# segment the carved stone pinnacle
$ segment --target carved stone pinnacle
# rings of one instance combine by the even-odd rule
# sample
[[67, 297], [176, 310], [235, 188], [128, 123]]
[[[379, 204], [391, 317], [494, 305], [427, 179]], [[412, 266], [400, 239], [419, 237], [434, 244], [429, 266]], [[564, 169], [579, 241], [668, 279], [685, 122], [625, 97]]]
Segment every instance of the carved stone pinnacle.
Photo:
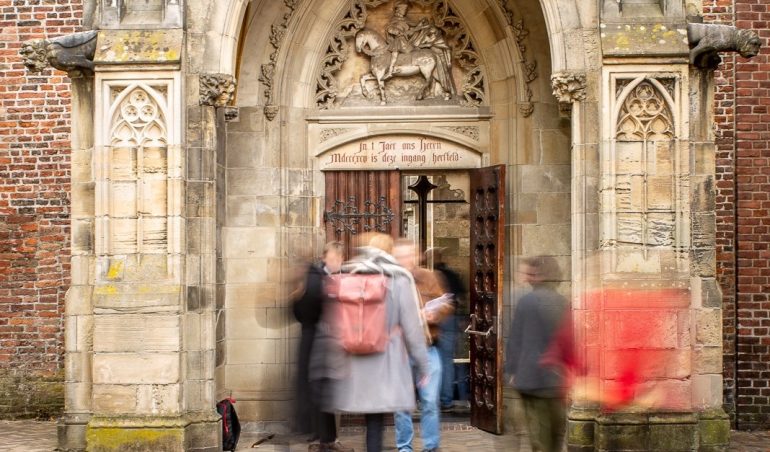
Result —
[[200, 105], [219, 107], [225, 107], [231, 102], [236, 88], [236, 80], [232, 75], [224, 74], [202, 74], [200, 77], [200, 84], [199, 101]]

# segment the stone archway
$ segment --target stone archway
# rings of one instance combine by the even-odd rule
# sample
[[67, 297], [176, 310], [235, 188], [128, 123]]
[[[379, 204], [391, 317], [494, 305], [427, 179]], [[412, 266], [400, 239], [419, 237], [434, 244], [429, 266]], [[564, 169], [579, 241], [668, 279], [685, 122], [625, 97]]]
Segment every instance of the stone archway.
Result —
[[[471, 34], [485, 68], [487, 96], [484, 104], [465, 111], [463, 105], [432, 111], [413, 106], [346, 116], [344, 108], [321, 112], [315, 100], [318, 63], [326, 56], [328, 39], [350, 4], [344, 0], [303, 2], [186, 0], [187, 28], [160, 21], [135, 32], [121, 30], [118, 2], [102, 3], [101, 46], [91, 46], [94, 34], [76, 37], [77, 45], [62, 53], [83, 64], [75, 85], [78, 122], [97, 125], [78, 129], [73, 158], [82, 168], [73, 177], [73, 202], [82, 208], [71, 221], [78, 243], [73, 248], [73, 285], [67, 295], [67, 408], [62, 445], [66, 449], [101, 448], [118, 450], [157, 447], [216, 449], [218, 422], [213, 403], [233, 389], [245, 420], [285, 427], [289, 414], [292, 352], [296, 331], [291, 325], [287, 299], [293, 259], [308, 256], [323, 242], [320, 214], [321, 181], [311, 138], [342, 125], [413, 134], [435, 125], [434, 135], [456, 134], [471, 121], [485, 137], [473, 146], [492, 163], [509, 165], [508, 284], [518, 255], [556, 253], [570, 272], [575, 310], [581, 311], [585, 284], [666, 279], [675, 267], [678, 287], [688, 294], [666, 325], [674, 325], [678, 356], [695, 356], [692, 365], [661, 376], [667, 386], [681, 388], [687, 402], [685, 416], [639, 415], [630, 420], [581, 405], [573, 414], [573, 446], [612, 449], [609, 437], [618, 430], [654, 432], [639, 439], [654, 451], [676, 430], [683, 449], [721, 444], [710, 433], [726, 424], [720, 413], [722, 371], [708, 357], [719, 351], [721, 306], [713, 288], [713, 141], [708, 126], [711, 79], [689, 64], [686, 20], [679, 1], [664, 1], [643, 10], [651, 24], [667, 21], [657, 41], [644, 40], [649, 29], [617, 14], [617, 2], [542, 1], [539, 8], [528, 1], [450, 1]], [[645, 178], [660, 168], [614, 151], [646, 149], [648, 139], [627, 140], [609, 114], [629, 97], [629, 80], [671, 100], [672, 145], [658, 148], [664, 161], [671, 152], [678, 164], [668, 171], [677, 201], [620, 212], [652, 193], [646, 185], [614, 184], [632, 167]], [[57, 42], [27, 46], [31, 58], [64, 48]], [[598, 269], [589, 268], [582, 256], [596, 248], [607, 252]], [[234, 74], [242, 80], [235, 104], [231, 103]], [[181, 11], [179, 0], [156, 3], [171, 11]], [[121, 91], [145, 86], [126, 104]], [[526, 34], [517, 17], [538, 22]], [[168, 111], [161, 128], [154, 114]], [[671, 44], [671, 50], [660, 54], [660, 41]], [[137, 340], [139, 329], [153, 333]]]
[[[559, 104], [552, 94], [550, 54], [565, 51], [566, 44], [551, 45], [546, 17], [539, 6], [521, 2], [493, 2], [453, 1], [452, 8], [468, 29], [487, 78], [487, 100], [480, 108], [467, 110], [457, 107], [442, 113], [425, 110], [416, 122], [409, 113], [382, 114], [375, 109], [356, 111], [354, 120], [343, 109], [322, 109], [316, 103], [318, 69], [337, 26], [352, 2], [341, 0], [333, 2], [252, 3], [247, 11], [241, 2], [241, 22], [248, 25], [240, 37], [241, 61], [231, 67], [240, 67], [236, 104], [240, 118], [226, 125], [227, 146], [222, 151], [224, 180], [217, 181], [227, 212], [220, 224], [223, 277], [219, 345], [218, 396], [234, 392], [249, 421], [285, 421], [292, 392], [286, 377], [292, 373], [293, 331], [283, 328], [291, 323], [286, 302], [286, 283], [293, 259], [313, 256], [324, 240], [319, 206], [323, 205], [323, 176], [314, 160], [317, 140], [346, 140], [334, 137], [346, 130], [354, 136], [369, 134], [422, 134], [431, 126], [431, 134], [465, 142], [482, 152], [488, 164], [500, 163], [509, 165], [509, 186], [518, 187], [509, 198], [511, 212], [507, 221], [512, 244], [505, 254], [512, 269], [519, 255], [543, 253], [537, 247], [540, 236], [559, 237], [550, 253], [560, 256], [561, 265], [569, 267], [571, 258], [570, 195], [572, 124], [560, 116]], [[236, 274], [234, 281], [227, 274], [240, 267], [265, 268], [265, 265], [283, 269], [262, 282], [256, 274]], [[475, 141], [458, 131], [469, 126], [482, 136]], [[267, 355], [265, 364], [257, 365], [244, 350], [252, 350], [258, 360]], [[557, 36], [574, 35], [574, 29], [558, 30]], [[536, 221], [537, 209], [550, 213]], [[567, 96], [557, 99], [569, 103], [578, 99]], [[267, 189], [256, 186], [268, 180]], [[260, 393], [252, 391], [254, 387], [266, 388]], [[278, 408], [265, 418], [268, 409]], [[549, 18], [558, 22], [559, 14]]]

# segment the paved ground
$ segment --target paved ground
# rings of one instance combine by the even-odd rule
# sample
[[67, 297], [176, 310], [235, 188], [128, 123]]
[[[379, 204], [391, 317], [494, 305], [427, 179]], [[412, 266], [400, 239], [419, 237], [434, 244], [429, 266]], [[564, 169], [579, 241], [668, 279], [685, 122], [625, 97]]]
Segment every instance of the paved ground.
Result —
[[[447, 423], [442, 426], [442, 452], [492, 451], [502, 450], [526, 452], [530, 450], [526, 443], [526, 438], [511, 435], [497, 436], [485, 433], [458, 423]], [[56, 427], [54, 422], [43, 422], [21, 421], [16, 422], [0, 421], [0, 451], [51, 452], [56, 448]], [[240, 442], [238, 451], [273, 452], [307, 452], [307, 442], [302, 438], [283, 436], [276, 436], [255, 447], [251, 447], [264, 435], [245, 435]], [[733, 432], [730, 452], [770, 452], [770, 430], [762, 432]], [[341, 439], [344, 444], [354, 447], [359, 452], [364, 451], [362, 430], [358, 428], [344, 428], [341, 433]], [[385, 431], [386, 450], [394, 451], [392, 426]], [[420, 451], [419, 440], [414, 450]]]

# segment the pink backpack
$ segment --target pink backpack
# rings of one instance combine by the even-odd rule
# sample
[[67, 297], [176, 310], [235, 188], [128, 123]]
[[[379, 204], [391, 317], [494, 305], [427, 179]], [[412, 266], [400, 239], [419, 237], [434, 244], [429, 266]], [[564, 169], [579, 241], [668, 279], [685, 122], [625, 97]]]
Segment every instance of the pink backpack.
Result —
[[389, 333], [387, 325], [386, 295], [388, 278], [382, 274], [371, 274], [351, 273], [334, 276], [330, 289], [331, 294], [336, 294], [337, 301], [336, 308], [336, 320], [339, 335], [343, 347], [349, 354], [362, 355], [385, 352], [389, 339]]

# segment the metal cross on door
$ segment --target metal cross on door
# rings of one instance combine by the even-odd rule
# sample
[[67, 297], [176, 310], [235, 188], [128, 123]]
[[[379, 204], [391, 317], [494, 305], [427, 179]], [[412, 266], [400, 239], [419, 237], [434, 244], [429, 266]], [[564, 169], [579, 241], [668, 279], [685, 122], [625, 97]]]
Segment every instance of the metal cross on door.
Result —
[[471, 252], [470, 275], [470, 323], [465, 332], [470, 335], [470, 348], [471, 424], [480, 429], [498, 434], [502, 433], [503, 410], [502, 393], [502, 287], [504, 263], [504, 235], [505, 167], [499, 166], [470, 170], [470, 217], [471, 223], [470, 246]]
[[325, 206], [324, 217], [327, 241], [336, 240], [344, 243], [347, 258], [352, 257], [356, 236], [364, 232], [381, 232], [397, 238], [400, 234], [401, 196], [399, 171], [326, 171], [325, 176]]

